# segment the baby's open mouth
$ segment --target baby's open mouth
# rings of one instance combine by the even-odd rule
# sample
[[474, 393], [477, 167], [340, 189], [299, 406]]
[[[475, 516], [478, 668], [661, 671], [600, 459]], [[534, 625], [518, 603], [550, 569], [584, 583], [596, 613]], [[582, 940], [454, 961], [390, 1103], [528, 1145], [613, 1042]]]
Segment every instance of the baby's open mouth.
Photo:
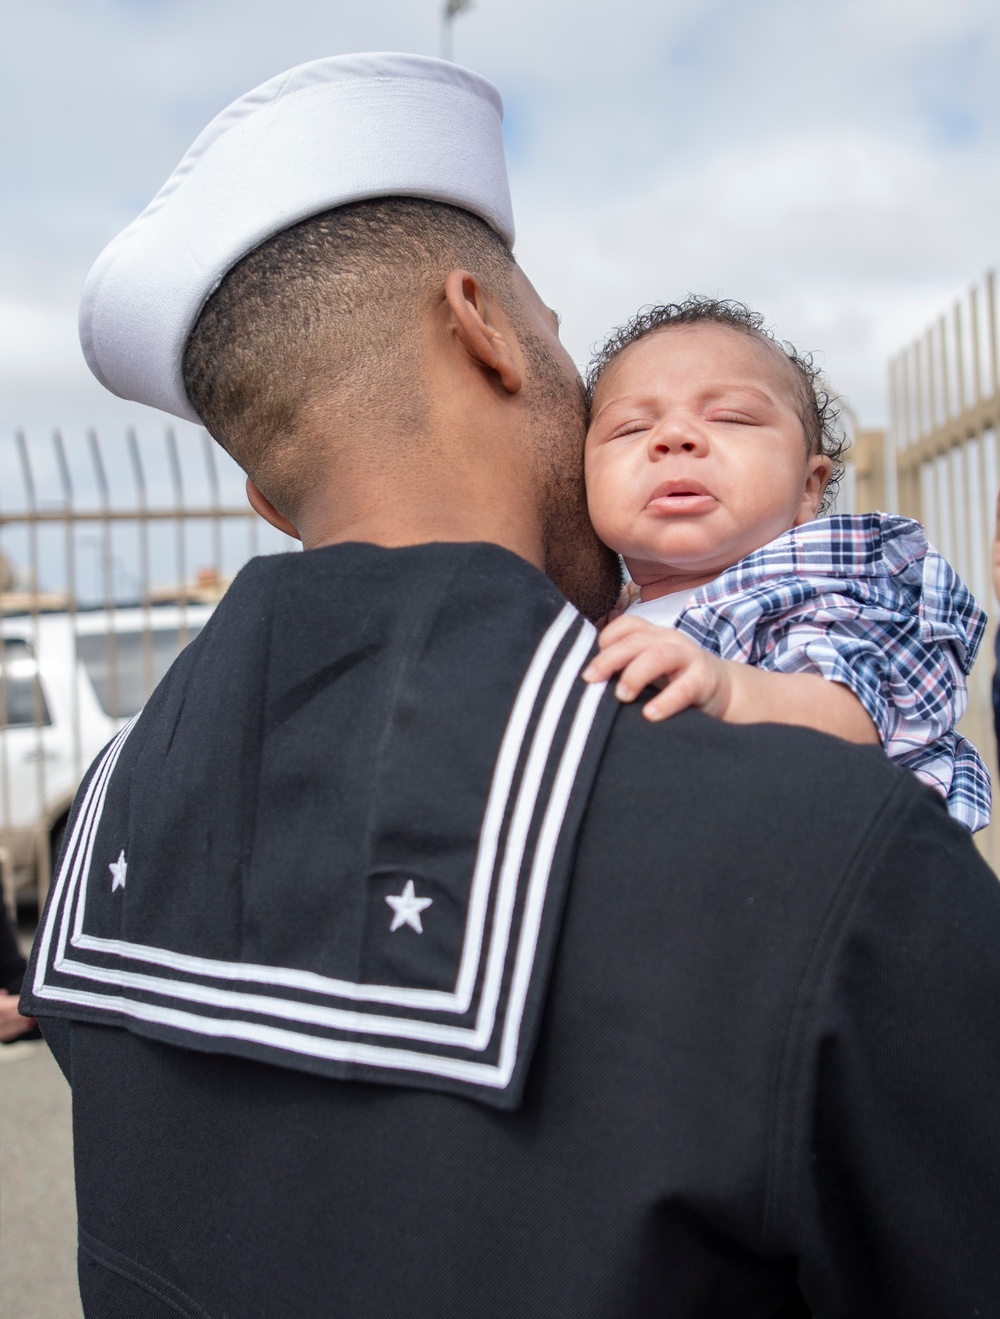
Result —
[[706, 511], [717, 503], [715, 497], [699, 482], [676, 478], [663, 483], [655, 489], [646, 507], [655, 512], [682, 512], [689, 513]]

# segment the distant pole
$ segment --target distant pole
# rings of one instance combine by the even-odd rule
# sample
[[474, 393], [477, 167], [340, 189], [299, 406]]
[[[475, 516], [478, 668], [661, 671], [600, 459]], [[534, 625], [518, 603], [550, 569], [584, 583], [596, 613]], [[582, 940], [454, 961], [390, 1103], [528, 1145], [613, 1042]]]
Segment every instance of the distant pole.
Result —
[[460, 14], [469, 11], [474, 7], [473, 0], [445, 0], [442, 16], [441, 58], [450, 62], [454, 60], [453, 41], [453, 26], [455, 18]]

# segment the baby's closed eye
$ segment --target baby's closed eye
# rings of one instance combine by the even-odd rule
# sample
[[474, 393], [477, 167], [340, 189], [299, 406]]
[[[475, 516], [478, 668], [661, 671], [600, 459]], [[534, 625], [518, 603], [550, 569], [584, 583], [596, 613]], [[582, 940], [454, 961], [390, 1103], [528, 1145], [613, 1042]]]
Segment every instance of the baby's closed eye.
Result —
[[759, 419], [746, 413], [727, 409], [715, 410], [707, 416], [707, 421], [747, 425], [760, 425]]
[[651, 429], [653, 422], [649, 419], [636, 419], [623, 423], [614, 428], [607, 436], [608, 439], [612, 439], [626, 436], [632, 434], [642, 433]]

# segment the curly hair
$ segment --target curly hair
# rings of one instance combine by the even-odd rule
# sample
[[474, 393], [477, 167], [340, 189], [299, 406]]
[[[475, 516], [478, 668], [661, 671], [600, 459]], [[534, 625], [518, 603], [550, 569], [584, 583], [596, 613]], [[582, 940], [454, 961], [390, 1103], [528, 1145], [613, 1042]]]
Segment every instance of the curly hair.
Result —
[[592, 404], [597, 384], [608, 367], [625, 349], [646, 335], [675, 326], [709, 323], [723, 325], [753, 337], [779, 353], [792, 369], [792, 381], [809, 455], [820, 454], [832, 461], [831, 473], [818, 511], [825, 514], [833, 507], [845, 467], [845, 453], [851, 441], [841, 423], [842, 411], [825, 375], [815, 363], [812, 354], [798, 352], [792, 344], [778, 340], [767, 326], [764, 317], [738, 301], [691, 295], [681, 302], [643, 307], [629, 322], [614, 329], [595, 350], [586, 374], [586, 392], [588, 409]]

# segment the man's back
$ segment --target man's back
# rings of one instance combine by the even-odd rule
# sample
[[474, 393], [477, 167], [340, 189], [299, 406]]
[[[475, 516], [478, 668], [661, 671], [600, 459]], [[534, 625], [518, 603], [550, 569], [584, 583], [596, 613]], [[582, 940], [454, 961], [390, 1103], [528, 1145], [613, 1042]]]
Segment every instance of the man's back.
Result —
[[[435, 1088], [341, 1080], [218, 1053], [208, 1037], [185, 1049], [102, 1024], [46, 1022], [48, 1037], [73, 1083], [81, 1234], [81, 1281], [87, 1314], [511, 1316], [774, 1315], [801, 1290], [816, 1315], [970, 1315], [1000, 1303], [988, 1207], [997, 1210], [997, 1145], [989, 1124], [999, 1085], [993, 1027], [1000, 1005], [994, 950], [1000, 937], [1000, 895], [963, 834], [931, 796], [877, 755], [779, 727], [733, 728], [690, 713], [655, 728], [626, 707], [609, 732], [580, 834], [524, 1096], [513, 1112]], [[482, 589], [507, 574], [511, 556], [485, 550]], [[461, 710], [441, 707], [460, 763], [466, 736]], [[403, 595], [409, 570], [426, 550], [396, 555]], [[549, 586], [533, 573], [517, 589], [543, 597]], [[471, 624], [454, 642], [488, 652]], [[274, 920], [294, 933], [296, 914], [275, 909]], [[503, 646], [503, 610], [487, 646]], [[970, 1184], [979, 1188], [962, 1220]]]

